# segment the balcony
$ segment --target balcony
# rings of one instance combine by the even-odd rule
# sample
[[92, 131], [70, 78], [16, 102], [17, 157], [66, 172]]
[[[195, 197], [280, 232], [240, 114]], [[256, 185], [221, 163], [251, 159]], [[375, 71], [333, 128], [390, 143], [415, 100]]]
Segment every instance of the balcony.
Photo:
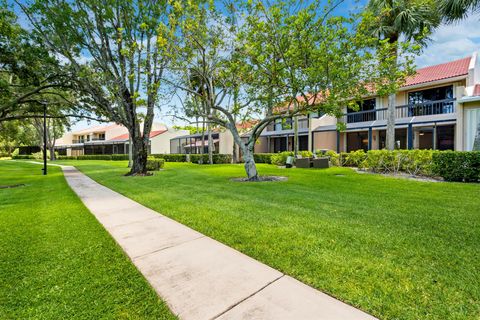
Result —
[[[396, 119], [408, 118], [413, 117], [455, 113], [455, 98], [447, 99], [414, 104], [410, 104], [396, 107], [395, 116]], [[351, 123], [366, 122], [378, 120], [387, 120], [387, 108], [377, 109], [355, 112], [344, 114], [343, 121], [347, 123]]]

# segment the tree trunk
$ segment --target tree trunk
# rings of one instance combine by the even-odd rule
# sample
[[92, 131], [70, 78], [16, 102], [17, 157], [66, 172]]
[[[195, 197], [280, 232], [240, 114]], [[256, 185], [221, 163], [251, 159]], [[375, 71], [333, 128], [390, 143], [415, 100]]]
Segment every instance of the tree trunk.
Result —
[[293, 125], [294, 133], [294, 152], [295, 158], [298, 154], [299, 150], [299, 146], [298, 127], [298, 116], [295, 116], [293, 120], [294, 121]]
[[204, 161], [203, 157], [204, 153], [205, 141], [205, 136], [204, 138], [205, 132], [205, 119], [204, 117], [202, 123], [201, 140], [201, 149], [200, 153], [201, 155], [200, 160], [200, 164], [203, 164]]
[[208, 158], [209, 164], [213, 164], [213, 141], [211, 129], [211, 125], [209, 121], [208, 126]]
[[237, 145], [234, 141], [233, 145], [232, 156], [232, 162], [234, 163], [238, 163]]
[[243, 156], [245, 163], [244, 165], [247, 175], [249, 181], [257, 181], [259, 180], [258, 173], [256, 167], [255, 161], [254, 160], [253, 151], [252, 149], [251, 151], [249, 147], [247, 147], [245, 152], [244, 152]]
[[394, 150], [395, 148], [395, 107], [396, 93], [389, 95], [388, 99], [387, 118], [386, 142], [386, 149], [389, 150]]
[[473, 145], [472, 151], [480, 151], [480, 118], [479, 121], [477, 125], [477, 130]]
[[128, 175], [143, 175], [147, 174], [147, 167], [146, 167], [148, 152], [148, 138], [146, 139], [135, 134], [131, 134], [132, 139], [132, 164], [131, 169]]
[[53, 161], [57, 160], [56, 159], [55, 154], [55, 150], [53, 146], [51, 146], [47, 149], [49, 149], [50, 156], [50, 160]]

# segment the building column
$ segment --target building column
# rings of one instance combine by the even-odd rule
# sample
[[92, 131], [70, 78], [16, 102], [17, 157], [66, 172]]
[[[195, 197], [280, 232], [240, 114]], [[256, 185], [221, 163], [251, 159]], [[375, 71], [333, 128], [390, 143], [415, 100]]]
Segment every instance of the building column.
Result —
[[337, 130], [337, 139], [336, 143], [337, 153], [340, 153], [340, 131]]
[[437, 126], [435, 122], [433, 129], [432, 140], [433, 138], [432, 145], [432, 149], [435, 150], [437, 149]]
[[369, 127], [368, 132], [368, 150], [372, 150], [372, 137], [373, 133], [372, 131], [372, 127]]
[[[316, 153], [314, 152], [316, 151], [314, 145], [315, 147], [314, 140], [314, 134], [316, 133], [312, 132], [311, 135], [311, 147], [312, 153]], [[310, 144], [310, 141], [309, 142]]]
[[410, 123], [408, 124], [407, 135], [407, 149], [411, 150], [413, 147], [413, 128], [412, 123]]
[[289, 137], [287, 133], [286, 138], [286, 151], [290, 151], [289, 148]]

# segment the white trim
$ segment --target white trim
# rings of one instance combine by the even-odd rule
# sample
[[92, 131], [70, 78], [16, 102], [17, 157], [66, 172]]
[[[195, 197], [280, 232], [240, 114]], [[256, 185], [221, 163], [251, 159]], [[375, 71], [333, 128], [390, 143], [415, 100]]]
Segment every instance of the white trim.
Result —
[[436, 81], [426, 82], [414, 85], [401, 87], [398, 91], [398, 92], [414, 90], [415, 89], [419, 89], [424, 87], [437, 86], [448, 83], [455, 82], [463, 80], [467, 78], [467, 75], [463, 75], [461, 76], [454, 77], [438, 80]]

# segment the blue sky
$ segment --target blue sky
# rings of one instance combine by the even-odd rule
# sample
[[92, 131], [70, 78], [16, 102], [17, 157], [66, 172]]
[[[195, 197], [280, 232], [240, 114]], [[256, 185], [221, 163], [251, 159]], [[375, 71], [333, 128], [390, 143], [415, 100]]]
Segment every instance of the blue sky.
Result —
[[[428, 44], [424, 49], [422, 54], [417, 57], [416, 62], [418, 68], [450, 61], [470, 56], [475, 51], [480, 50], [480, 12], [462, 21], [455, 24], [441, 26], [432, 34], [431, 39]], [[367, 2], [367, 0], [345, 0], [335, 11], [335, 15], [345, 15], [352, 11], [356, 12], [362, 8]], [[157, 112], [156, 121], [162, 122], [171, 125], [171, 119], [162, 119], [161, 115], [163, 111]], [[85, 121], [81, 121], [74, 125], [74, 129], [82, 129], [90, 125]], [[24, 23], [25, 19], [21, 16], [19, 21]], [[9, 4], [13, 1], [8, 0]]]

